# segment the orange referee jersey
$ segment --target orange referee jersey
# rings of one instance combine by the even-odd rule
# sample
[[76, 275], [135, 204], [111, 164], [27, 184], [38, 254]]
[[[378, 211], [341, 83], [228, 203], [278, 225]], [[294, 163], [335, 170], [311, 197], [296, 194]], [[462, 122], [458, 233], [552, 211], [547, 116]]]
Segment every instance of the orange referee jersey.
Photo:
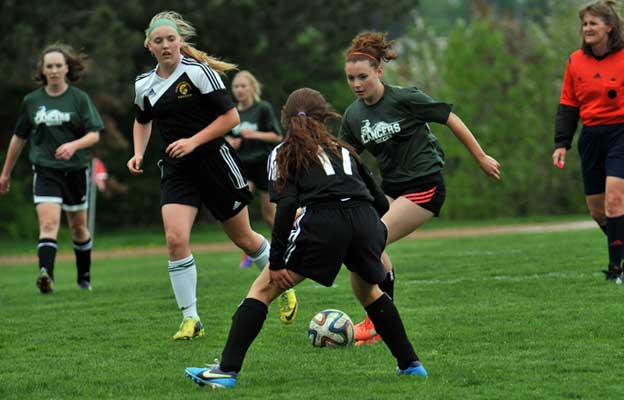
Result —
[[588, 126], [604, 125], [624, 123], [624, 50], [619, 50], [608, 55], [604, 59], [599, 60], [579, 49], [570, 55], [566, 68], [560, 101], [562, 105], [578, 107], [583, 125]]

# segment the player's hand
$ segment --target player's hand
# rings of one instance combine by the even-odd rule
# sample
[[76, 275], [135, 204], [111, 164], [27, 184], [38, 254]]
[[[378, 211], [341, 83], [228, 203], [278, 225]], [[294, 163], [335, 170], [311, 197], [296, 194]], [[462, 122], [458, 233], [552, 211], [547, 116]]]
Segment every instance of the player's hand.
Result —
[[568, 150], [564, 147], [560, 148], [558, 148], [554, 151], [552, 155], [553, 165], [561, 169], [564, 168], [567, 151]]
[[238, 150], [240, 148], [242, 141], [242, 139], [240, 138], [228, 136], [225, 136], [225, 139], [228, 143], [234, 150]]
[[131, 174], [135, 175], [142, 174], [143, 172], [142, 166], [143, 162], [143, 157], [139, 155], [135, 155], [127, 162], [127, 166]]
[[73, 142], [69, 142], [63, 144], [56, 149], [55, 154], [55, 158], [61, 160], [68, 160], [72, 158], [75, 153], [77, 149], [75, 145]]
[[172, 158], [180, 158], [185, 156], [191, 153], [197, 146], [195, 143], [195, 141], [190, 138], [183, 138], [185, 139], [180, 139], [168, 145], [165, 151], [168, 156]]
[[10, 189], [10, 183], [9, 185], [10, 179], [8, 176], [0, 176], [0, 195], [4, 195], [8, 193]]
[[478, 162], [480, 167], [486, 175], [490, 176], [499, 181], [501, 177], [500, 166], [499, 162], [489, 155], [485, 154], [484, 156], [478, 159]]
[[248, 128], [245, 128], [241, 130], [240, 135], [245, 139], [252, 139], [256, 136], [255, 135], [254, 131]]
[[279, 270], [270, 270], [270, 279], [271, 283], [277, 286], [282, 289], [287, 290], [295, 286], [295, 281], [289, 270], [285, 269]]

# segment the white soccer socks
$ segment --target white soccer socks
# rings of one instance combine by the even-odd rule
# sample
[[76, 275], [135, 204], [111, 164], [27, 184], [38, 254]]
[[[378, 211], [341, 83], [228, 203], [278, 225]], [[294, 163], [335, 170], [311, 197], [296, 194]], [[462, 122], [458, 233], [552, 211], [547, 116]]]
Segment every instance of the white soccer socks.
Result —
[[265, 239], [262, 235], [258, 235], [262, 238], [262, 243], [258, 250], [252, 253], [247, 254], [249, 257], [256, 265], [261, 271], [269, 264], [270, 245], [266, 238]]
[[185, 318], [190, 317], [199, 320], [196, 303], [197, 272], [193, 254], [183, 259], [168, 262], [168, 270], [177, 303]]

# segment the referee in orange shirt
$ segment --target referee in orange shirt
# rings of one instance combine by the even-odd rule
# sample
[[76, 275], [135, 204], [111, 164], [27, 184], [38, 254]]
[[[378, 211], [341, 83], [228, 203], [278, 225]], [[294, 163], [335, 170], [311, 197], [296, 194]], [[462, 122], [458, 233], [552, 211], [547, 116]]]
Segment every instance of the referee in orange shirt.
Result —
[[591, 3], [580, 9], [582, 46], [571, 55], [566, 66], [560, 102], [556, 118], [555, 150], [552, 156], [554, 165], [562, 168], [580, 117], [583, 126], [578, 145], [581, 161], [586, 203], [592, 217], [606, 234], [608, 239], [609, 264], [604, 273], [607, 279], [621, 284], [624, 279], [621, 263], [624, 238], [624, 50], [624, 22], [617, 9], [616, 0], [599, 0]]

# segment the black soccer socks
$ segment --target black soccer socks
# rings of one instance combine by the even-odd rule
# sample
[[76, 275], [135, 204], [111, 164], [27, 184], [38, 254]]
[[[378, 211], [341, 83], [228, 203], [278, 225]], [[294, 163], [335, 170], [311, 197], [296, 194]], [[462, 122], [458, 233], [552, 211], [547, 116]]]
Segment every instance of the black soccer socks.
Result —
[[377, 332], [384, 341], [397, 361], [400, 369], [404, 369], [408, 368], [411, 362], [419, 360], [408, 338], [400, 316], [396, 307], [388, 295], [383, 294], [380, 298], [365, 308], [369, 317], [374, 324]]
[[50, 279], [54, 280], [54, 268], [55, 260], [57, 249], [57, 241], [54, 239], [44, 238], [39, 240], [38, 244], [38, 248], [39, 270], [43, 268], [46, 270], [50, 278]]
[[622, 260], [622, 253], [624, 242], [624, 216], [620, 216], [612, 218], [608, 217], [607, 222], [608, 252], [609, 250], [609, 263], [615, 266], [620, 267]]
[[247, 351], [261, 330], [268, 312], [268, 307], [259, 300], [251, 298], [245, 298], [235, 313], [232, 318], [232, 322], [227, 341], [223, 351], [220, 363], [220, 367], [222, 371], [227, 372], [233, 371], [238, 373], [241, 369]]

